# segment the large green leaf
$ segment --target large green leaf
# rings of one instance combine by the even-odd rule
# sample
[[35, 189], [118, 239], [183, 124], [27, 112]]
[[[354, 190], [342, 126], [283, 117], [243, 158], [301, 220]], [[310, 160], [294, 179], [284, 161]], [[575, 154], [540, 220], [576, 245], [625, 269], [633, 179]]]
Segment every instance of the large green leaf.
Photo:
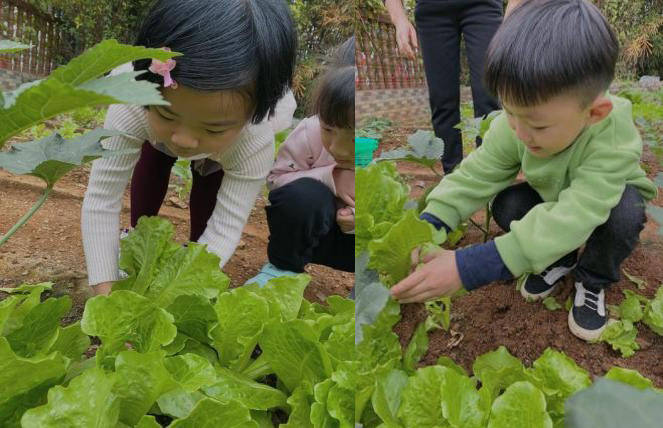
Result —
[[531, 382], [545, 394], [548, 405], [548, 411], [554, 419], [563, 415], [563, 411], [564, 401], [573, 394], [587, 387], [591, 384], [591, 380], [587, 371], [581, 368], [570, 358], [564, 354], [548, 347], [544, 352], [533, 364], [534, 368], [528, 371], [527, 374]]
[[483, 405], [485, 409], [489, 409], [498, 394], [512, 384], [526, 379], [525, 375], [524, 366], [520, 360], [512, 356], [504, 346], [500, 346], [497, 350], [478, 356], [473, 364], [473, 374], [480, 380], [482, 385], [479, 392], [481, 396]]
[[202, 357], [194, 354], [185, 354], [166, 358], [164, 361], [165, 366], [172, 376], [174, 380], [178, 382], [183, 389], [190, 392], [197, 391], [202, 387], [214, 384], [217, 380], [217, 376], [213, 366], [209, 361]]
[[532, 384], [525, 381], [515, 383], [508, 387], [504, 393], [496, 399], [492, 406], [490, 419], [488, 424], [488, 428], [513, 428], [517, 427], [538, 428], [553, 428], [552, 420], [546, 411], [546, 400], [544, 394]]
[[663, 419], [663, 395], [650, 389], [641, 390], [629, 385], [606, 379], [600, 379], [590, 387], [572, 396], [566, 403], [566, 427], [571, 428], [600, 427], [613, 428], [629, 427], [646, 428], [659, 428]]
[[430, 366], [417, 370], [413, 377], [411, 376], [408, 383], [402, 391], [402, 400], [398, 415], [401, 419], [406, 427], [431, 428], [447, 427], [450, 426], [444, 417], [442, 407], [442, 395], [441, 386], [447, 372], [452, 371], [447, 368], [439, 366]]
[[219, 269], [219, 257], [206, 250], [204, 245], [189, 242], [186, 248], [173, 242], [174, 228], [167, 220], [157, 217], [142, 217], [138, 222], [137, 226], [121, 243], [120, 266], [130, 277], [115, 284], [112, 290], [131, 290], [146, 297], [161, 307], [168, 307], [179, 295], [200, 295], [213, 299], [222, 291], [226, 290], [229, 284], [229, 278]]
[[245, 288], [262, 297], [268, 302], [270, 309], [270, 317], [285, 322], [296, 318], [300, 310], [304, 291], [311, 279], [309, 275], [305, 274], [299, 274], [299, 275], [274, 278], [262, 287], [255, 284], [245, 286]]
[[249, 409], [237, 402], [233, 401], [227, 403], [223, 403], [210, 398], [206, 398], [198, 402], [190, 414], [184, 418], [175, 420], [169, 427], [172, 428], [189, 428], [212, 427], [235, 428], [259, 428], [258, 424], [252, 420]]
[[398, 409], [400, 408], [402, 396], [402, 391], [408, 382], [408, 375], [402, 370], [395, 369], [382, 375], [377, 380], [373, 394], [371, 398], [373, 408], [376, 413], [388, 427], [400, 427], [402, 426], [397, 417]]
[[16, 354], [27, 358], [42, 353], [48, 350], [56, 338], [60, 320], [71, 309], [71, 300], [69, 296], [65, 296], [60, 298], [50, 298], [33, 308], [26, 316], [21, 327], [11, 333], [6, 337]]
[[659, 335], [663, 335], [663, 286], [658, 288], [655, 298], [648, 302], [645, 308], [643, 322], [651, 329]]
[[48, 392], [48, 404], [28, 410], [22, 418], [21, 423], [24, 428], [59, 428], [63, 427], [98, 428], [115, 428], [117, 424], [120, 410], [118, 397], [112, 391], [116, 382], [116, 375], [112, 373], [108, 374], [99, 368], [93, 368], [73, 379], [67, 387], [59, 386], [51, 388]]
[[233, 400], [239, 402], [247, 408], [255, 410], [268, 410], [274, 408], [285, 408], [286, 404], [287, 396], [281, 391], [264, 384], [256, 382], [236, 372], [223, 368], [217, 368], [217, 381], [212, 385], [203, 389], [204, 394], [223, 402], [227, 402]]
[[258, 340], [258, 337], [269, 318], [269, 303], [262, 297], [243, 287], [239, 287], [221, 294], [214, 307], [218, 317], [218, 325], [211, 329], [210, 336], [213, 340], [213, 345], [219, 355], [219, 361], [223, 366], [232, 368], [241, 371], [245, 366]]
[[148, 49], [134, 46], [122, 45], [113, 40], [107, 40], [95, 46], [68, 64], [59, 68], [46, 79], [24, 85], [15, 91], [4, 94], [4, 108], [0, 110], [0, 149], [6, 140], [35, 124], [61, 113], [85, 106], [117, 104], [158, 105], [167, 105], [157, 89], [157, 85], [145, 81], [135, 82], [136, 71], [109, 77], [100, 77], [105, 73], [122, 64], [142, 58], [154, 58], [164, 61], [178, 54], [158, 49]]
[[63, 176], [76, 167], [100, 157], [115, 156], [128, 153], [125, 151], [114, 151], [103, 149], [99, 140], [123, 134], [117, 131], [101, 129], [96, 129], [72, 140], [65, 140], [58, 134], [54, 134], [37, 141], [15, 144], [9, 152], [0, 153], [0, 167], [14, 174], [26, 174], [35, 176], [45, 181], [50, 188]]
[[165, 365], [164, 353], [160, 351], [150, 352], [142, 354], [134, 351], [125, 351], [118, 355], [115, 362], [115, 369], [118, 379], [113, 391], [120, 398], [120, 420], [131, 426], [135, 425], [150, 409], [161, 395], [179, 387], [179, 385]]
[[306, 392], [311, 387], [301, 386], [294, 390], [291, 396], [286, 400], [291, 409], [289, 415], [288, 422], [279, 426], [281, 428], [313, 428], [310, 415], [311, 409], [311, 404], [309, 400], [310, 395]]
[[83, 331], [90, 336], [97, 336], [101, 339], [105, 355], [113, 355], [125, 349], [125, 343], [130, 342], [138, 352], [147, 352], [160, 349], [162, 345], [170, 343], [176, 337], [176, 328], [173, 322], [173, 316], [146, 298], [130, 291], [120, 291], [112, 292], [109, 296], [97, 296], [87, 301], [81, 323]]
[[0, 337], [0, 392], [0, 420], [8, 427], [19, 426], [19, 422], [22, 415], [26, 410], [46, 403], [46, 395], [49, 388], [59, 383], [64, 378], [68, 362], [64, 357], [56, 352], [44, 357], [36, 357], [28, 359], [17, 356], [12, 350], [5, 337]]
[[66, 327], [58, 327], [55, 339], [50, 347], [45, 353], [48, 353], [56, 351], [75, 362], [80, 361], [83, 356], [83, 354], [89, 347], [91, 342], [89, 336], [82, 332], [79, 320], [77, 322]]
[[453, 428], [480, 428], [485, 426], [485, 420], [488, 414], [482, 409], [480, 396], [476, 389], [476, 382], [465, 375], [457, 371], [445, 367], [446, 370], [443, 377], [441, 385], [441, 400], [443, 416]]
[[407, 276], [411, 267], [411, 251], [419, 245], [433, 241], [433, 228], [428, 222], [418, 219], [414, 210], [408, 210], [404, 217], [397, 222], [382, 239], [372, 240], [369, 245], [370, 260], [368, 266], [385, 275], [385, 284], [391, 286]]
[[167, 307], [167, 311], [173, 315], [175, 324], [178, 331], [178, 337], [181, 333], [202, 343], [212, 343], [208, 336], [209, 329], [217, 322], [217, 316], [213, 306], [206, 297], [198, 295], [179, 295], [171, 305]]
[[293, 391], [303, 382], [314, 385], [330, 377], [332, 370], [329, 356], [320, 342], [314, 330], [302, 320], [293, 320], [285, 323], [266, 325], [259, 341], [263, 354], [278, 377], [289, 391]]
[[608, 379], [625, 383], [640, 389], [647, 389], [652, 387], [652, 381], [645, 377], [635, 370], [618, 367], [613, 367], [605, 374], [605, 378]]
[[51, 290], [53, 283], [39, 283], [41, 284], [29, 285], [25, 284], [21, 286], [11, 289], [3, 288], [2, 291], [12, 294], [9, 298], [0, 303], [0, 336], [4, 336], [8, 335], [22, 326], [25, 318], [30, 311], [35, 307], [40, 304], [40, 296], [44, 290]]

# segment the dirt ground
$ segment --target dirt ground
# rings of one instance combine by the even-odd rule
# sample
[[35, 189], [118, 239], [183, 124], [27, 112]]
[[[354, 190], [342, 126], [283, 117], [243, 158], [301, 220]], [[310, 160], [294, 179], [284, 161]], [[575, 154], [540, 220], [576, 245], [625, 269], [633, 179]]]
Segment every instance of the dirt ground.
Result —
[[[47, 281], [55, 282], [53, 295], [69, 294], [74, 302], [71, 313], [67, 317], [68, 322], [80, 319], [86, 299], [90, 296], [80, 230], [80, 214], [83, 197], [88, 179], [89, 167], [81, 167], [71, 172], [56, 184], [54, 192], [33, 218], [0, 248], [0, 287], [12, 287], [20, 284]], [[232, 286], [240, 285], [255, 274], [266, 261], [266, 252], [269, 233], [264, 210], [265, 202], [264, 195], [260, 195], [242, 235], [240, 243], [234, 255], [224, 267], [224, 271], [231, 279]], [[41, 180], [27, 176], [14, 176], [0, 169], [0, 235], [7, 231], [32, 205], [40, 196], [43, 185]], [[338, 271], [319, 265], [309, 265], [306, 271], [312, 275], [312, 280], [304, 295], [311, 301], [324, 301], [327, 296], [332, 294], [347, 295], [354, 283], [354, 274]], [[170, 190], [159, 214], [175, 224], [177, 241], [184, 242], [188, 239], [188, 208], [177, 199], [174, 192]], [[121, 219], [122, 228], [129, 226], [128, 192], [125, 196]], [[0, 301], [6, 296], [0, 291]]]
[[[433, 365], [441, 355], [449, 356], [469, 371], [477, 356], [495, 349], [503, 344], [528, 367], [548, 347], [562, 351], [595, 376], [601, 376], [613, 366], [635, 369], [652, 380], [659, 387], [663, 387], [663, 337], [657, 335], [644, 325], [637, 324], [639, 331], [637, 340], [641, 348], [631, 358], [623, 358], [606, 343], [588, 344], [572, 335], [567, 326], [567, 310], [550, 311], [540, 303], [527, 303], [516, 289], [515, 280], [488, 285], [453, 301], [451, 312], [451, 326], [448, 332], [440, 330], [429, 333], [430, 346], [420, 365]], [[646, 281], [647, 289], [639, 290], [624, 276], [606, 292], [606, 304], [618, 304], [623, 298], [622, 290], [630, 289], [651, 298], [659, 286], [663, 284], [663, 236], [657, 235], [658, 225], [650, 218], [640, 236], [640, 243], [621, 267], [629, 273]], [[439, 180], [430, 170], [411, 163], [399, 163], [398, 169], [410, 186], [412, 197], [419, 197], [429, 185]], [[427, 314], [423, 304], [401, 305], [402, 321], [394, 328], [404, 346], [408, 343], [417, 325], [425, 319]], [[386, 134], [379, 151], [388, 150], [400, 145], [416, 129], [396, 128]], [[643, 158], [651, 179], [663, 169], [653, 154], [646, 148]], [[457, 245], [462, 247], [483, 241], [483, 233], [471, 225], [465, 236]], [[562, 306], [573, 290], [573, 278], [568, 276], [563, 286], [553, 295]], [[490, 229], [492, 238], [502, 232], [493, 221]], [[472, 217], [479, 224], [483, 224], [485, 218], [482, 211]], [[663, 207], [663, 191], [652, 203]]]

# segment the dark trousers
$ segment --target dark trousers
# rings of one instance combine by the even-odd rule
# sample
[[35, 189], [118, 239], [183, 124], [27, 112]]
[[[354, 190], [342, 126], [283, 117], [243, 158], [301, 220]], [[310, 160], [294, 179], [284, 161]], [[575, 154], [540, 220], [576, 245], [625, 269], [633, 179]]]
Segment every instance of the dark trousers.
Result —
[[[145, 142], [142, 147], [140, 157], [134, 169], [131, 182], [131, 226], [135, 227], [140, 217], [157, 215], [167, 192], [171, 170], [177, 159], [166, 154], [154, 148], [149, 142]], [[198, 172], [194, 170], [192, 161], [192, 172], [193, 180], [189, 203], [190, 211], [190, 241], [197, 241], [204, 231], [215, 207], [217, 195], [224, 175], [222, 170], [202, 177]]]
[[[462, 139], [460, 130], [454, 128], [460, 121], [460, 48], [461, 34], [464, 38], [469, 66], [475, 117], [482, 117], [499, 108], [498, 101], [485, 90], [483, 82], [484, 58], [491, 40], [502, 21], [502, 0], [418, 0], [415, 9], [415, 19], [429, 91], [429, 98], [435, 135], [442, 138], [445, 144], [442, 162], [445, 173], [450, 173], [463, 159]], [[482, 143], [477, 138], [477, 146]]]
[[354, 272], [354, 235], [342, 233], [336, 221], [337, 204], [334, 194], [323, 183], [311, 178], [303, 178], [287, 184], [270, 192], [269, 197], [270, 205], [266, 207], [267, 219], [270, 231], [268, 250], [269, 261], [278, 268], [295, 272], [302, 272], [308, 263], [320, 264], [348, 272]]
[[[620, 281], [620, 266], [626, 257], [631, 253], [638, 241], [639, 234], [644, 227], [646, 220], [644, 200], [635, 187], [627, 185], [620, 201], [612, 210], [607, 221], [596, 228], [590, 236], [580, 257], [574, 272], [576, 281], [580, 281], [585, 285], [596, 289], [607, 288], [610, 284]], [[527, 183], [523, 182], [509, 187], [498, 194], [495, 198], [492, 205], [493, 216], [496, 222], [504, 231], [508, 232], [512, 221], [521, 219], [532, 208], [543, 201], [537, 192]], [[550, 266], [571, 265], [577, 258], [577, 248]]]

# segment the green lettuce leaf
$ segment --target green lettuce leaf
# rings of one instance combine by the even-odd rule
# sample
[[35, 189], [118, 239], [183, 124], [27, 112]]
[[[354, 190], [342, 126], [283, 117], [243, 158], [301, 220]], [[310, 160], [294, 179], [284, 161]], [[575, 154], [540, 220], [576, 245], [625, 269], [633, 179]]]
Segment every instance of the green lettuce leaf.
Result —
[[82, 330], [90, 336], [97, 336], [101, 339], [102, 343], [103, 355], [114, 355], [121, 351], [126, 349], [125, 343], [130, 342], [138, 352], [148, 352], [160, 349], [162, 345], [168, 345], [176, 336], [176, 328], [173, 322], [173, 316], [146, 298], [130, 291], [116, 291], [107, 296], [97, 296], [87, 301], [81, 322]]
[[302, 320], [293, 320], [285, 323], [266, 325], [259, 343], [265, 357], [269, 364], [288, 391], [293, 391], [304, 382], [314, 385], [330, 377], [332, 372], [330, 357], [325, 350], [312, 327]]
[[368, 246], [370, 254], [369, 268], [373, 268], [385, 276], [384, 283], [389, 286], [393, 285], [408, 275], [411, 267], [411, 251], [417, 246], [431, 241], [433, 228], [428, 222], [418, 219], [414, 210], [409, 210], [389, 231], [386, 235], [379, 239], [371, 241]]
[[57, 337], [60, 319], [66, 315], [71, 308], [71, 299], [68, 295], [60, 298], [50, 298], [34, 307], [25, 317], [21, 326], [6, 337], [12, 348], [19, 355], [27, 358], [46, 352], [53, 344]]
[[414, 373], [416, 369], [416, 365], [428, 350], [429, 342], [425, 323], [421, 322], [417, 327], [403, 355], [403, 367], [410, 375]]
[[49, 388], [60, 383], [65, 375], [68, 362], [61, 354], [53, 353], [44, 357], [23, 358], [15, 354], [4, 337], [0, 337], [0, 392], [0, 419], [7, 427], [18, 427], [21, 416], [26, 410], [46, 403], [46, 395]]
[[92, 427], [115, 428], [118, 421], [120, 410], [118, 397], [112, 392], [116, 382], [116, 375], [112, 373], [107, 374], [101, 368], [92, 368], [72, 380], [67, 387], [55, 386], [48, 391], [48, 404], [28, 410], [22, 417], [21, 422], [23, 427], [30, 427], [59, 428], [64, 426], [85, 428]]
[[654, 299], [650, 300], [645, 307], [643, 322], [653, 331], [659, 335], [663, 335], [663, 287], [659, 287]]
[[223, 403], [210, 398], [206, 398], [199, 401], [188, 416], [184, 418], [175, 420], [168, 428], [188, 428], [211, 427], [238, 428], [259, 428], [259, 425], [253, 421], [249, 409], [237, 402], [233, 401], [227, 403]]
[[488, 410], [494, 401], [500, 393], [512, 384], [516, 382], [526, 380], [525, 371], [524, 367], [521, 361], [510, 354], [506, 348], [502, 345], [497, 350], [486, 353], [476, 358], [472, 368], [475, 376], [480, 380], [482, 385], [479, 391], [482, 401], [483, 408]]
[[620, 352], [622, 356], [626, 358], [634, 355], [635, 351], [639, 349], [639, 345], [635, 340], [638, 332], [636, 327], [631, 321], [624, 319], [609, 323], [601, 335], [600, 340], [609, 343], [613, 349]]
[[529, 382], [522, 381], [515, 383], [508, 387], [504, 393], [496, 399], [492, 406], [490, 419], [488, 424], [488, 428], [509, 428], [516, 427], [539, 428], [553, 428], [552, 418], [546, 413], [546, 398], [542, 392]]
[[406, 427], [431, 428], [445, 427], [449, 425], [443, 415], [442, 402], [442, 393], [441, 386], [444, 381], [446, 374], [451, 371], [445, 367], [437, 366], [429, 366], [418, 370], [414, 375], [410, 377], [408, 383], [402, 391], [402, 400], [398, 415]]
[[612, 380], [617, 381], [628, 384], [639, 389], [645, 389], [652, 388], [652, 381], [645, 377], [635, 370], [618, 367], [613, 367], [605, 374], [604, 378]]
[[288, 397], [281, 391], [277, 389], [261, 383], [256, 382], [236, 372], [222, 368], [217, 368], [217, 380], [214, 384], [203, 389], [205, 394], [221, 402], [236, 401], [240, 403], [247, 408], [255, 410], [268, 410], [274, 408], [285, 408]]

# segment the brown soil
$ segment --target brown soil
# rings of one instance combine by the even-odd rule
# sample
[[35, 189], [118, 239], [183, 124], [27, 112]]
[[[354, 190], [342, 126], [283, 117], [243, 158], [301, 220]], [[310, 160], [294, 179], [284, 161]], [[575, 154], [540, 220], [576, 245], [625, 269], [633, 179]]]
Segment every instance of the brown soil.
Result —
[[[91, 290], [88, 285], [85, 261], [82, 246], [80, 224], [80, 211], [89, 171], [86, 166], [71, 172], [56, 184], [54, 192], [33, 218], [0, 248], [0, 287], [12, 287], [24, 283], [51, 281], [55, 283], [53, 295], [70, 295], [74, 303], [71, 312], [65, 321], [72, 322], [81, 318], [85, 300], [91, 296]], [[264, 211], [265, 200], [262, 194], [253, 209], [236, 252], [224, 268], [224, 272], [230, 277], [232, 286], [240, 285], [255, 274], [266, 261], [266, 251], [269, 233]], [[32, 205], [40, 196], [43, 185], [41, 180], [27, 176], [14, 176], [0, 169], [0, 204], [2, 211], [0, 218], [0, 235], [7, 231]], [[320, 302], [332, 294], [347, 295], [354, 283], [354, 274], [338, 271], [319, 265], [309, 265], [306, 270], [313, 278], [305, 293], [307, 299]], [[173, 192], [169, 192], [160, 214], [175, 224], [177, 241], [184, 242], [188, 239], [188, 209], [177, 198]], [[121, 215], [121, 225], [126, 228], [129, 224], [128, 194], [125, 194], [124, 205]], [[7, 296], [0, 292], [0, 300]]]
[[[528, 366], [548, 347], [563, 351], [594, 376], [601, 376], [613, 366], [635, 369], [652, 380], [659, 387], [663, 387], [663, 365], [659, 364], [663, 356], [663, 337], [657, 335], [644, 325], [638, 324], [639, 333], [637, 340], [641, 347], [632, 358], [621, 358], [620, 354], [605, 343], [589, 344], [573, 336], [567, 326], [567, 314], [565, 310], [549, 311], [540, 303], [526, 303], [516, 288], [514, 281], [492, 284], [454, 300], [452, 306], [451, 327], [448, 332], [442, 330], [431, 332], [429, 349], [420, 366], [433, 365], [442, 354], [451, 357], [470, 372], [473, 361], [480, 355], [503, 345], [515, 356], [519, 358]], [[640, 236], [640, 244], [621, 266], [631, 274], [647, 281], [647, 290], [639, 290], [625, 277], [606, 292], [606, 304], [618, 304], [623, 298], [622, 290], [631, 289], [651, 298], [663, 281], [663, 236], [657, 235], [658, 225], [650, 218]], [[440, 180], [428, 169], [409, 163], [399, 163], [398, 168], [410, 186], [412, 197], [419, 197], [426, 188]], [[425, 319], [427, 314], [423, 304], [408, 304], [401, 307], [402, 321], [394, 328], [404, 346], [408, 343], [417, 325]], [[403, 144], [403, 137], [415, 131], [411, 129], [401, 129], [387, 135], [379, 150], [388, 150]], [[483, 242], [483, 233], [471, 225], [458, 247]], [[653, 154], [645, 149], [644, 161], [651, 178], [663, 169]], [[562, 306], [567, 298], [572, 295], [573, 279], [567, 276], [565, 286], [556, 291], [555, 297]], [[483, 224], [485, 218], [482, 210], [472, 217], [478, 224]], [[492, 238], [501, 233], [499, 228], [493, 221], [490, 229]], [[663, 191], [652, 203], [663, 207]]]

